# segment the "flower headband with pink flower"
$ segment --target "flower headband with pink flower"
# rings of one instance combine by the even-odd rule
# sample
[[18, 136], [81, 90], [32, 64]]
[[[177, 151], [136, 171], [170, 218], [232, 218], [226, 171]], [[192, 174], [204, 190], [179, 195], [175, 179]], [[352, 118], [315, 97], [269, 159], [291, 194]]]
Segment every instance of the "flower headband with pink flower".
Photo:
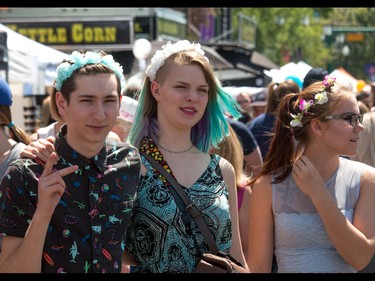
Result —
[[315, 95], [315, 100], [311, 100], [307, 101], [301, 99], [298, 106], [301, 112], [297, 114], [290, 113], [293, 119], [291, 120], [290, 125], [293, 127], [303, 127], [302, 122], [302, 118], [306, 115], [307, 115], [309, 109], [318, 105], [324, 104], [328, 102], [328, 96], [329, 92], [327, 92], [334, 84], [337, 78], [326, 75], [324, 80], [322, 83], [324, 87], [323, 87], [322, 91], [316, 94]]

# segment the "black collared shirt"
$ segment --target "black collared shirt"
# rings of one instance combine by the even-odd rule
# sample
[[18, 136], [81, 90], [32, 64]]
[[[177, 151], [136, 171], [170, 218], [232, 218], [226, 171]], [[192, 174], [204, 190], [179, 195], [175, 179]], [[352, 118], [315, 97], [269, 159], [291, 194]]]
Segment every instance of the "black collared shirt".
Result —
[[[55, 144], [55, 148], [61, 158], [53, 168], [59, 170], [68, 166], [77, 164], [79, 168], [76, 172], [65, 176], [66, 190], [62, 196], [56, 208], [49, 225], [43, 251], [41, 271], [55, 273], [72, 272], [81, 273], [90, 272], [101, 273], [121, 271], [121, 259], [125, 244], [126, 229], [132, 213], [133, 203], [139, 183], [140, 169], [140, 158], [138, 150], [131, 145], [112, 141], [106, 141], [105, 146], [96, 156], [88, 159], [72, 149], [67, 143], [64, 137], [67, 129], [65, 125], [58, 134]], [[19, 159], [12, 163], [1, 184], [0, 234], [9, 236], [24, 237], [35, 211], [38, 197], [38, 179], [41, 175], [45, 164], [39, 160]]]

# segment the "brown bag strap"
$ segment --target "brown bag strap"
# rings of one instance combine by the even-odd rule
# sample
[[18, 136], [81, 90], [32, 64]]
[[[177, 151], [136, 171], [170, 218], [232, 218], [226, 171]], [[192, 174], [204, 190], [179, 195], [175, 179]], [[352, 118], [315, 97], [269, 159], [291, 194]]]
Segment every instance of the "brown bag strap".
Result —
[[[212, 234], [204, 220], [201, 213], [196, 204], [191, 201], [189, 197], [174, 177], [169, 173], [156, 161], [152, 157], [146, 153], [140, 152], [150, 163], [174, 188], [174, 189], [182, 200], [186, 207], [186, 209], [194, 220], [201, 232], [209, 248], [211, 253], [216, 254], [220, 251], [219, 250], [216, 244]], [[173, 196], [175, 196], [175, 192], [171, 192]]]

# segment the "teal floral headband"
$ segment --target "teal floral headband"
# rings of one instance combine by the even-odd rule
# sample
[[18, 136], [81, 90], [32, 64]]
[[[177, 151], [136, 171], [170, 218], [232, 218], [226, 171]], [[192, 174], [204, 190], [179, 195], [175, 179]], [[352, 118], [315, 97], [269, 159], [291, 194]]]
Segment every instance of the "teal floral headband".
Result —
[[74, 71], [88, 64], [101, 64], [105, 65], [114, 71], [115, 74], [117, 75], [121, 82], [121, 91], [123, 92], [125, 88], [125, 79], [123, 73], [123, 68], [119, 63], [115, 62], [112, 55], [101, 56], [100, 53], [94, 52], [89, 51], [83, 54], [77, 51], [75, 51], [68, 57], [67, 61], [59, 65], [56, 70], [57, 72], [57, 76], [55, 86], [56, 90], [60, 91], [63, 83], [65, 81], [71, 76]]
[[299, 108], [301, 112], [297, 114], [290, 113], [293, 119], [289, 124], [293, 127], [303, 127], [302, 122], [302, 118], [306, 115], [308, 114], [308, 110], [314, 106], [324, 104], [328, 102], [328, 94], [330, 93], [326, 92], [333, 86], [336, 79], [335, 77], [331, 77], [327, 75], [322, 83], [323, 87], [322, 91], [316, 94], [315, 95], [315, 100], [311, 100], [307, 101], [301, 99], [299, 103]]

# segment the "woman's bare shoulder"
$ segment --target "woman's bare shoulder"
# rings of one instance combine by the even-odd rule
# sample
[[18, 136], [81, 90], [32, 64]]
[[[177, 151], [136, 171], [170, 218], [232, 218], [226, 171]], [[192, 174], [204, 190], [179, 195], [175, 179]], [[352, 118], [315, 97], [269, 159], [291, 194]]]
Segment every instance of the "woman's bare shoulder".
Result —
[[258, 178], [251, 188], [252, 189], [252, 193], [256, 192], [260, 192], [257, 190], [259, 190], [262, 192], [268, 190], [266, 191], [270, 191], [272, 186], [272, 176], [268, 174], [267, 175], [263, 175]]

